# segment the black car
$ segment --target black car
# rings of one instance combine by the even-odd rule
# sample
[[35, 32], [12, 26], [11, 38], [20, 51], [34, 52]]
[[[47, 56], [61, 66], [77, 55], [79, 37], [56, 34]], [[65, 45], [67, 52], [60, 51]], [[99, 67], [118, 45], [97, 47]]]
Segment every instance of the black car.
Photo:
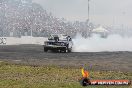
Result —
[[73, 42], [72, 43], [72, 38], [71, 37], [66, 35], [61, 34], [59, 35], [50, 35], [50, 38], [49, 36], [48, 41], [45, 41], [44, 44], [44, 52], [46, 52], [50, 50], [50, 51], [57, 52], [66, 52], [64, 53], [69, 52], [73, 51], [72, 50]]

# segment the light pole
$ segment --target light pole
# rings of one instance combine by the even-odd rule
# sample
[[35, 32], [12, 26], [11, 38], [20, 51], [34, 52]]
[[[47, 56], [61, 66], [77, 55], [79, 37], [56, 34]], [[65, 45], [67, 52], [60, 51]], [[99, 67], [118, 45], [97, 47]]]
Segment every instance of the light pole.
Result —
[[89, 6], [90, 2], [89, 4], [90, 0], [88, 0], [88, 19], [87, 19], [89, 23], [90, 19], [90, 4]]
[[88, 15], [87, 22], [88, 28], [87, 32], [88, 30], [87, 36], [91, 37], [89, 36], [91, 36], [91, 32], [90, 23], [90, 0], [88, 0]]

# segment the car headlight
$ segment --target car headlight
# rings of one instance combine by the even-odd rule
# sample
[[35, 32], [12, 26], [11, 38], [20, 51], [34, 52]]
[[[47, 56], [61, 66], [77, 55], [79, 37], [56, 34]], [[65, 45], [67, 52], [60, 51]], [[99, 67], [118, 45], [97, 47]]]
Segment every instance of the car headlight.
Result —
[[61, 43], [61, 46], [65, 46], [65, 43]]

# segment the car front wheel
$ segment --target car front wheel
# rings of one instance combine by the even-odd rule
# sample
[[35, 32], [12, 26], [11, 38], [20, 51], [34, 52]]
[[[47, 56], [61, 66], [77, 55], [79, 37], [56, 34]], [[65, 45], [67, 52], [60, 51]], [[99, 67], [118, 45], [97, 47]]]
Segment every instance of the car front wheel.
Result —
[[47, 52], [49, 50], [45, 48], [44, 47], [44, 52]]

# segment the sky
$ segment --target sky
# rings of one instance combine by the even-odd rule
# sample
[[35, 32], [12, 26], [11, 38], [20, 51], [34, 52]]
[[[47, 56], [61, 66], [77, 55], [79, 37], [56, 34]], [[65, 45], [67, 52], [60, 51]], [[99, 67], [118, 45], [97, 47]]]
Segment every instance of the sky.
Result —
[[[132, 10], [131, 12], [132, 4], [132, 0], [90, 0], [90, 22], [92, 22], [96, 24], [107, 25], [122, 25], [132, 27]], [[44, 6], [42, 7], [49, 12], [50, 12], [55, 16], [59, 18], [64, 18], [68, 20], [69, 21], [74, 21], [78, 20], [81, 21], [85, 21], [88, 17], [88, 0], [33, 0], [33, 1], [42, 5], [40, 6]]]

